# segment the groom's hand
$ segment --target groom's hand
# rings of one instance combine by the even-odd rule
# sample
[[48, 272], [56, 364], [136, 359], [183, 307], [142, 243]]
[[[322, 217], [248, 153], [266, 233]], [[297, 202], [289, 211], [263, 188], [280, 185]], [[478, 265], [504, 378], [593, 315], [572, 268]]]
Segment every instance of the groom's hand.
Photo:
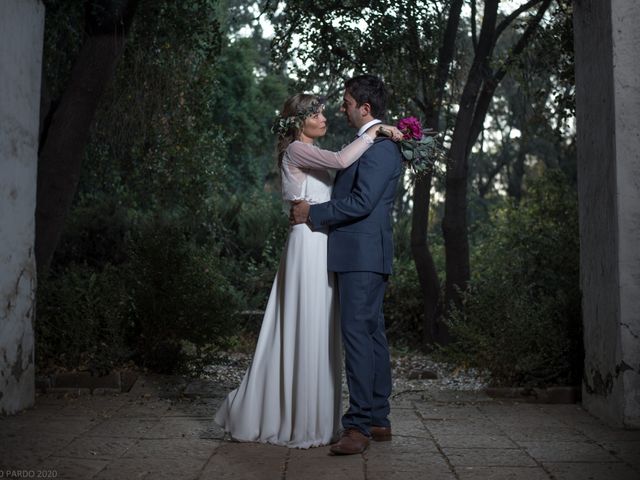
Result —
[[307, 223], [309, 214], [310, 205], [306, 201], [302, 200], [294, 200], [292, 204], [290, 211], [290, 225], [294, 225], [298, 224]]

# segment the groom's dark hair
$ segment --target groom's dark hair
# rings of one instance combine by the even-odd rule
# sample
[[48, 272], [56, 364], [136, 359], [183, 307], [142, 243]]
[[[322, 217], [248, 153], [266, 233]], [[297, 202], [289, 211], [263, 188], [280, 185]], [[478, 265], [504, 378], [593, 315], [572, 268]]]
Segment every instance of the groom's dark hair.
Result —
[[368, 102], [371, 107], [371, 113], [374, 118], [380, 119], [384, 118], [386, 110], [387, 95], [387, 91], [383, 82], [380, 78], [373, 75], [365, 74], [348, 79], [345, 83], [345, 90], [353, 97], [356, 102], [358, 107]]

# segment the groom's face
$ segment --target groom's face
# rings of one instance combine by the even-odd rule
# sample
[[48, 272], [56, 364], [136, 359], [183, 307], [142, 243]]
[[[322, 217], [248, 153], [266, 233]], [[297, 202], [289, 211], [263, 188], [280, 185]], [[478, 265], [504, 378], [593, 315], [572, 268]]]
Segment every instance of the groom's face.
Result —
[[343, 102], [341, 106], [340, 111], [345, 113], [346, 118], [349, 125], [354, 128], [359, 128], [366, 123], [367, 123], [364, 118], [366, 116], [367, 104], [358, 107], [355, 99], [347, 92], [345, 92], [343, 98]]

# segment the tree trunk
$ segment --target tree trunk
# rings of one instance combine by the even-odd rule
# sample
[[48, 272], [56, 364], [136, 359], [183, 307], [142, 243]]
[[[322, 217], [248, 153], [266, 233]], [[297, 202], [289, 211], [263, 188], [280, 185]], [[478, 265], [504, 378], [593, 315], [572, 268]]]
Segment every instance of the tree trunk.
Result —
[[495, 42], [495, 28], [497, 16], [498, 0], [485, 0], [484, 12], [481, 30], [476, 53], [463, 90], [456, 120], [450, 152], [450, 164], [447, 170], [446, 185], [445, 213], [443, 220], [443, 232], [445, 243], [446, 273], [445, 296], [445, 309], [449, 309], [452, 304], [460, 306], [460, 291], [464, 291], [470, 278], [469, 249], [467, 229], [467, 197], [468, 157], [472, 144], [470, 138], [473, 133], [474, 117], [478, 95], [483, 83], [483, 73], [488, 67], [487, 63]]
[[[521, 53], [529, 42], [552, 0], [531, 0], [517, 9], [496, 29], [497, 12], [499, 0], [485, 0], [484, 12], [481, 32], [473, 63], [464, 88], [456, 121], [450, 153], [451, 167], [447, 170], [446, 187], [445, 214], [443, 221], [446, 257], [445, 309], [461, 306], [460, 292], [466, 290], [470, 275], [469, 252], [467, 221], [468, 156], [479, 134], [496, 88], [517, 56]], [[512, 49], [510, 55], [494, 75], [490, 63], [498, 32], [503, 30], [518, 14], [536, 4], [540, 4], [537, 13], [532, 17], [523, 33]]]
[[[413, 196], [413, 206], [411, 236], [411, 250], [423, 294], [424, 310], [423, 337], [423, 344], [425, 348], [434, 343], [447, 343], [449, 336], [445, 325], [439, 321], [441, 316], [440, 299], [440, 283], [433, 259], [429, 247], [427, 238], [430, 205], [431, 175], [425, 175], [415, 181]], [[435, 97], [428, 107], [426, 122], [426, 126], [435, 130], [439, 129], [439, 117], [448, 75], [455, 51], [455, 44], [463, 0], [454, 0], [451, 4], [444, 36], [439, 52], [436, 78], [434, 84]]]
[[68, 84], [42, 135], [38, 164], [35, 255], [38, 269], [41, 273], [48, 269], [62, 232], [65, 220], [72, 203], [79, 182], [83, 153], [90, 137], [90, 130], [96, 110], [110, 80], [114, 74], [117, 62], [123, 51], [126, 29], [130, 23], [137, 2], [133, 0], [111, 4], [108, 0], [87, 2], [86, 28], [89, 33], [76, 61]]
[[[433, 259], [428, 247], [427, 233], [428, 227], [428, 213], [430, 202], [431, 175], [422, 175], [416, 181], [414, 186], [413, 199], [414, 209], [412, 217], [411, 240], [411, 250], [423, 294], [424, 312], [423, 335], [423, 344], [425, 348], [434, 343], [441, 343], [441, 326], [438, 321], [439, 313], [439, 294], [440, 284]], [[421, 205], [416, 213], [416, 205]], [[417, 215], [425, 210], [424, 215]]]

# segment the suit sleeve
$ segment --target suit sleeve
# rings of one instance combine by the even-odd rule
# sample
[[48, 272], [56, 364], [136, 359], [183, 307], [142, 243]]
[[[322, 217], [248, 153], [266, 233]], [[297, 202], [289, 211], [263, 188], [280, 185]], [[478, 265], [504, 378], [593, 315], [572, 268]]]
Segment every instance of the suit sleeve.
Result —
[[309, 215], [313, 228], [342, 223], [364, 217], [371, 213], [379, 201], [391, 180], [395, 177], [397, 169], [400, 163], [398, 148], [391, 140], [382, 140], [364, 154], [361, 158], [359, 163], [356, 182], [350, 194], [346, 197], [319, 204], [311, 205]]

